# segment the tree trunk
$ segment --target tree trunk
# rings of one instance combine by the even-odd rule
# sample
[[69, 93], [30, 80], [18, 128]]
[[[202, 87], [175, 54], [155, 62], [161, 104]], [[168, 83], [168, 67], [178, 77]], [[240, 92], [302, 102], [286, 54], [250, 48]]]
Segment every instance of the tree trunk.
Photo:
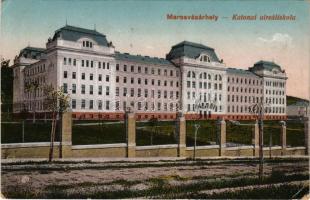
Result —
[[59, 120], [60, 124], [59, 122], [59, 128], [60, 126], [59, 131], [59, 158], [62, 158], [62, 113], [58, 114], [60, 115]]
[[49, 162], [51, 162], [53, 158], [53, 154], [54, 142], [54, 138], [55, 134], [56, 126], [55, 112], [53, 112], [52, 117], [52, 127], [51, 132], [50, 145], [49, 160]]

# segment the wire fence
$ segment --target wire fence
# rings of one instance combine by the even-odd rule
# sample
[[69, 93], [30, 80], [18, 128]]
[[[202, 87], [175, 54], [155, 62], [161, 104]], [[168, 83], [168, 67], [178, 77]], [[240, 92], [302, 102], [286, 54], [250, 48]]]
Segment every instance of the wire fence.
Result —
[[72, 130], [72, 144], [74, 145], [78, 145], [101, 144], [124, 143], [126, 142], [126, 129], [124, 121], [114, 121], [108, 120], [110, 121], [100, 120], [75, 120], [73, 121]]
[[[40, 142], [49, 142], [50, 140], [51, 128], [51, 121], [46, 121], [36, 120], [35, 122], [29, 121], [19, 121], [1, 122], [1, 143], [19, 143]], [[60, 123], [58, 120], [57, 124], [56, 129], [55, 141], [59, 141], [60, 131]]]
[[288, 147], [292, 146], [293, 147], [300, 146], [304, 146], [305, 144], [305, 138], [304, 121], [302, 120], [290, 120], [286, 122], [287, 138], [287, 145]]
[[164, 121], [150, 120], [146, 122], [136, 122], [136, 142], [137, 146], [156, 145], [173, 144], [177, 144], [177, 122], [175, 121]]
[[197, 146], [212, 145], [218, 144], [219, 142], [219, 137], [218, 130], [219, 132], [219, 127], [216, 120], [187, 120], [186, 123], [186, 145], [189, 146], [194, 146], [195, 134], [196, 127], [195, 126], [199, 125], [199, 127], [197, 133], [197, 140], [196, 142]]
[[253, 143], [253, 139], [254, 131], [255, 121], [241, 121], [242, 125], [236, 125], [228, 121], [226, 127], [226, 144], [228, 147], [231, 146], [235, 146], [252, 145]]

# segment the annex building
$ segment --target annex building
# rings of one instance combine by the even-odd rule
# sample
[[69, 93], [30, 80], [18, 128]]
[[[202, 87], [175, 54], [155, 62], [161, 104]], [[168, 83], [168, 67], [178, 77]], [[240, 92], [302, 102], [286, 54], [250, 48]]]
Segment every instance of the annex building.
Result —
[[[49, 38], [46, 44], [46, 48], [25, 47], [14, 60], [13, 69], [14, 75], [13, 112], [17, 115], [26, 109], [31, 115], [42, 118], [49, 116], [44, 105], [44, 95], [42, 86], [48, 84], [56, 88], [62, 87], [65, 93], [69, 94], [71, 99], [70, 106], [74, 119], [123, 119], [125, 111], [129, 109], [135, 113], [138, 120], [147, 120], [152, 118], [167, 119], [176, 119], [177, 113], [182, 112], [188, 119], [195, 118], [212, 118], [223, 117], [231, 119], [252, 119], [253, 115], [249, 111], [249, 107], [255, 104], [264, 103], [265, 119], [286, 119], [286, 73], [281, 67], [273, 62], [259, 61], [247, 70], [229, 68], [218, 57], [214, 49], [201, 44], [185, 41], [179, 43], [173, 46], [165, 58], [161, 58], [129, 54], [116, 51], [112, 43], [108, 41], [105, 35], [94, 30], [86, 29], [67, 25], [55, 31], [53, 37]], [[34, 89], [29, 90], [29, 84], [37, 85]]]

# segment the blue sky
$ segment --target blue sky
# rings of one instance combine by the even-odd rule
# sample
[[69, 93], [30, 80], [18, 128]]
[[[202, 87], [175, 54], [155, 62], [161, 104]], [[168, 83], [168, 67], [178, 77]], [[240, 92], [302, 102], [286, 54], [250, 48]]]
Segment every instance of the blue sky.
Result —
[[[20, 49], [28, 45], [44, 47], [48, 37], [52, 37], [55, 30], [65, 25], [66, 21], [71, 25], [93, 29], [96, 23], [96, 30], [105, 34], [109, 40], [113, 42], [118, 51], [136, 54], [146, 54], [152, 56], [164, 57], [172, 45], [185, 40], [202, 43], [215, 48], [218, 55], [228, 66], [246, 68], [261, 59], [274, 60], [286, 69], [290, 76], [302, 76], [309, 81], [309, 77], [303, 72], [296, 75], [296, 69], [301, 70], [309, 70], [309, 46], [305, 41], [309, 41], [309, 1], [280, 0], [276, 1], [270, 0], [254, 1], [178, 1], [174, 0], [170, 1], [159, 0], [155, 1], [144, 1], [76, 0], [6, 0], [2, 2], [1, 25], [1, 55], [7, 58], [12, 58], [18, 53]], [[264, 15], [283, 14], [296, 16], [296, 21], [231, 21], [232, 14], [257, 15]], [[221, 18], [216, 22], [210, 21], [169, 21], [165, 19], [167, 14], [185, 15], [198, 14], [217, 15]], [[310, 95], [304, 85], [299, 92], [292, 88], [287, 89], [291, 94], [301, 96]], [[297, 64], [291, 61], [287, 56], [293, 56], [298, 60]], [[297, 80], [289, 80], [290, 85], [299, 84]], [[221, 17], [228, 17], [227, 20]]]

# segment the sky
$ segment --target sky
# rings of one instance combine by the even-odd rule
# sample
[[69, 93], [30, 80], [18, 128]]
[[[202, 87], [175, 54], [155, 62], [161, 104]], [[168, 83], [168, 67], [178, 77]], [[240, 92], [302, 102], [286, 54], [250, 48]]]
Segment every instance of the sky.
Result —
[[[232, 0], [194, 1], [159, 0], [155, 1], [81, 0], [2, 0], [1, 10], [0, 55], [5, 58], [12, 59], [18, 54], [21, 49], [27, 46], [45, 47], [48, 38], [53, 36], [54, 32], [66, 24], [85, 28], [94, 29], [106, 35], [108, 40], [112, 41], [117, 51], [159, 57], [165, 57], [173, 45], [185, 40], [200, 43], [214, 48], [219, 58], [224, 60], [227, 67], [246, 69], [259, 60], [267, 60], [277, 62], [286, 72], [288, 77], [287, 84], [287, 94], [309, 99], [310, 81], [309, 83], [310, 43], [309, 35], [310, 31], [310, 1], [285, 0], [237, 1]], [[251, 21], [239, 20], [241, 21], [232, 20], [233, 14], [242, 15], [289, 15], [296, 16], [295, 20], [287, 21], [282, 20], [266, 21], [259, 20]], [[217, 21], [205, 20], [193, 21], [167, 20], [167, 14], [182, 15], [215, 15], [220, 17]]]

